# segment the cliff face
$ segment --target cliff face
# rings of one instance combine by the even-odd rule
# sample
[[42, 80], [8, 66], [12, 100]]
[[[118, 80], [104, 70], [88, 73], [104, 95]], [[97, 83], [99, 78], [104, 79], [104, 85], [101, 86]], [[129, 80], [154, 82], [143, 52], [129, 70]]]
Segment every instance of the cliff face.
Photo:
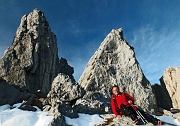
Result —
[[169, 95], [164, 83], [162, 85], [162, 81], [160, 86], [159, 84], [152, 85], [152, 87], [154, 91], [156, 96], [157, 104], [158, 108], [162, 108], [167, 110], [171, 110], [169, 109], [172, 108], [172, 101]]
[[[169, 108], [172, 107], [178, 109], [180, 109], [180, 67], [176, 67], [174, 68], [170, 67], [168, 68], [164, 71], [163, 75], [160, 80], [161, 82], [161, 84], [163, 95], [167, 100], [167, 105], [168, 103]], [[168, 95], [168, 100], [167, 98]], [[161, 99], [156, 99], [159, 100]]]
[[17, 30], [13, 41], [11, 46], [6, 50], [4, 57], [0, 61], [0, 77], [9, 82], [13, 84], [22, 90], [27, 90], [32, 93], [34, 93], [38, 90], [45, 94], [46, 94], [50, 91], [52, 82], [53, 80], [59, 72], [67, 72], [64, 70], [60, 69], [60, 66], [63, 66], [70, 71], [69, 74], [73, 75], [74, 69], [68, 65], [66, 60], [64, 59], [59, 60], [58, 56], [58, 52], [56, 36], [52, 33], [48, 23], [45, 18], [44, 13], [37, 9], [34, 9], [31, 13], [22, 17], [21, 22]]
[[129, 45], [123, 37], [123, 32], [121, 27], [120, 29], [112, 30], [106, 37], [88, 63], [82, 75], [79, 80], [79, 83], [86, 91], [85, 99], [91, 99], [110, 98], [111, 94], [111, 88], [114, 84], [119, 86], [121, 91], [125, 91], [135, 97], [136, 101], [136, 104], [147, 110], [152, 110], [152, 112], [155, 106], [156, 108], [156, 101], [149, 82], [144, 75], [137, 60], [136, 59], [134, 51], [132, 46]]
[[0, 106], [3, 105], [7, 104], [14, 105], [12, 104], [18, 103], [24, 100], [24, 99], [28, 99], [30, 96], [30, 94], [29, 93], [25, 93], [20, 91], [14, 87], [12, 86], [4, 80], [0, 79]]

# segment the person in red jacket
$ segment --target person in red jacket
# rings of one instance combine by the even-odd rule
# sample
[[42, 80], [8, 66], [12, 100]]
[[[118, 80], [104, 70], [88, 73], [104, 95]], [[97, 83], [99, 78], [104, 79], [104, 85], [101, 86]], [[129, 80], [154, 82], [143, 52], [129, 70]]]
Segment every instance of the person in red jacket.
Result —
[[[128, 94], [126, 93], [122, 93], [119, 91], [119, 87], [115, 85], [115, 86], [112, 87], [112, 90], [113, 94], [111, 98], [111, 101], [112, 111], [116, 116], [117, 118], [121, 118], [122, 116], [123, 115], [131, 117], [131, 118], [134, 122], [136, 124], [140, 124], [139, 121], [139, 120], [138, 116], [136, 112], [133, 108], [132, 106], [134, 103], [134, 98]], [[159, 125], [163, 124], [163, 122], [149, 114], [144, 112], [144, 111], [137, 108], [135, 109], [138, 109], [147, 120], [149, 122], [153, 123], [155, 125]]]
[[132, 107], [131, 104], [135, 103], [134, 102], [134, 98], [128, 94], [127, 93], [123, 93], [119, 92], [119, 87], [117, 86], [113, 86], [112, 89], [113, 94], [111, 98], [111, 100], [112, 112], [117, 116], [115, 117], [120, 118], [123, 116], [121, 115], [130, 116], [132, 120], [133, 120], [135, 124], [138, 124], [139, 120], [136, 113]]

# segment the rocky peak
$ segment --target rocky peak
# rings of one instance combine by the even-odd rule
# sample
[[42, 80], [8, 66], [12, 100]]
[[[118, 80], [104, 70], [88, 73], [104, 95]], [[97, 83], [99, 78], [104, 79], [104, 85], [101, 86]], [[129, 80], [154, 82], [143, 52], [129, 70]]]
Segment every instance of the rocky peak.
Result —
[[119, 85], [121, 91], [125, 91], [124, 90], [134, 96], [136, 100], [136, 104], [142, 106], [144, 109], [153, 111], [156, 105], [156, 101], [150, 84], [149, 82], [144, 75], [137, 60], [136, 59], [134, 51], [132, 46], [129, 45], [123, 37], [123, 32], [122, 28], [118, 29], [114, 29], [109, 33], [101, 44], [97, 51], [95, 53], [91, 58], [86, 67], [82, 75], [79, 80], [79, 84], [86, 90], [86, 95], [83, 97], [86, 99], [93, 99], [110, 98], [111, 96], [111, 87], [114, 85]]
[[[49, 25], [45, 18], [44, 13], [37, 9], [34, 9], [30, 14], [22, 16], [21, 22], [17, 30], [13, 41], [11, 46], [6, 50], [4, 57], [0, 61], [0, 77], [9, 82], [13, 84], [22, 90], [28, 90], [28, 92], [34, 93], [38, 90], [45, 94], [46, 94], [50, 91], [52, 82], [59, 72], [62, 71], [59, 67], [62, 65], [66, 66], [66, 71], [69, 75], [74, 73], [73, 68], [68, 65], [67, 62], [63, 63], [59, 60], [58, 56], [58, 52], [56, 36], [52, 33]], [[67, 70], [70, 70], [69, 74]]]
[[[21, 20], [21, 22], [16, 32], [15, 41], [17, 41], [21, 40], [24, 36], [24, 34], [31, 34], [33, 39], [37, 39], [40, 36], [44, 35], [46, 33], [44, 32], [49, 33], [51, 32], [51, 30], [48, 23], [45, 18], [44, 13], [37, 9], [34, 9], [30, 14], [26, 15], [23, 16]], [[44, 30], [41, 29], [43, 28]]]

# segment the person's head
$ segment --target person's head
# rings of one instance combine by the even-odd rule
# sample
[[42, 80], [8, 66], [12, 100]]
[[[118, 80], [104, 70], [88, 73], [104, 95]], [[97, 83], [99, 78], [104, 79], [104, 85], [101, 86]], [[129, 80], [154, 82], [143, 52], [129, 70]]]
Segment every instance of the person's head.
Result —
[[116, 85], [115, 84], [112, 88], [112, 90], [113, 94], [118, 95], [119, 93], [119, 87]]

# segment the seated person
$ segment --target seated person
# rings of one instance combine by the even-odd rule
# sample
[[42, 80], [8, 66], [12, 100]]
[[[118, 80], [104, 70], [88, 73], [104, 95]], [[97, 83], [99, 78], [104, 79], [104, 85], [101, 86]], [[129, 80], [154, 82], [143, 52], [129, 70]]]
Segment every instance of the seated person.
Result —
[[[137, 114], [135, 110], [138, 108], [134, 108], [133, 104], [134, 102], [134, 98], [128, 94], [127, 93], [123, 93], [119, 92], [119, 87], [115, 85], [115, 86], [112, 87], [112, 90], [113, 94], [111, 98], [111, 105], [113, 113], [115, 114], [117, 118], [121, 118], [122, 115], [128, 116], [133, 120], [135, 124], [139, 124], [139, 119]], [[152, 123], [156, 125], [161, 125], [162, 123], [161, 121], [155, 118], [149, 114], [144, 112], [144, 111], [138, 109], [146, 119], [147, 121]]]

